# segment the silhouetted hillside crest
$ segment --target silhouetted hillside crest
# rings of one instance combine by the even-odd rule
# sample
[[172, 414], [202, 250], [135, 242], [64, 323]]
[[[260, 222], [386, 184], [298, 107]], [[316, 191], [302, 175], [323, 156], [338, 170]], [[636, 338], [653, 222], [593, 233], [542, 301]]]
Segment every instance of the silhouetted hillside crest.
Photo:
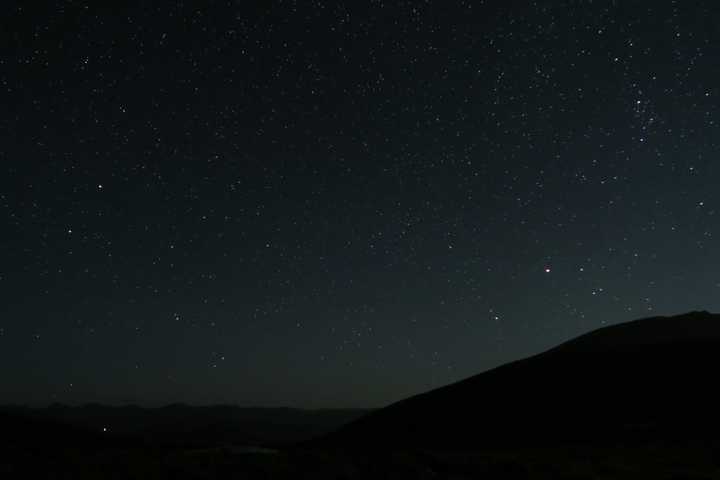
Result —
[[406, 399], [370, 414], [342, 428], [318, 442], [367, 448], [385, 445], [455, 448], [478, 446], [541, 444], [568, 442], [608, 443], [670, 440], [716, 437], [720, 426], [720, 395], [715, 387], [717, 367], [720, 363], [720, 315], [699, 311], [671, 317], [654, 317], [608, 326], [578, 337], [540, 354], [504, 365], [450, 385]]
[[623, 348], [634, 348], [638, 346], [666, 344], [691, 341], [720, 341], [720, 316], [706, 311], [696, 311], [676, 316], [662, 316], [645, 318], [629, 322], [612, 325], [598, 329], [564, 343], [549, 351], [574, 349], [587, 351], [612, 350]]

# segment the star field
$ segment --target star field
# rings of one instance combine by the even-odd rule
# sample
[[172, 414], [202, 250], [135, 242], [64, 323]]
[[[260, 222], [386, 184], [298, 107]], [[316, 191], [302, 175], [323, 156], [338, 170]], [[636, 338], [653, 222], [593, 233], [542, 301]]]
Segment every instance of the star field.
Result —
[[713, 2], [614, 1], [488, 2], [130, 2], [111, 7], [72, 1], [45, 2], [40, 6], [11, 1], [1, 22], [0, 109], [0, 374], [5, 385], [0, 403], [89, 402], [159, 404], [175, 402], [308, 407], [375, 407], [460, 379], [551, 346], [591, 329], [640, 317], [719, 307], [718, 236], [720, 105], [720, 7]]

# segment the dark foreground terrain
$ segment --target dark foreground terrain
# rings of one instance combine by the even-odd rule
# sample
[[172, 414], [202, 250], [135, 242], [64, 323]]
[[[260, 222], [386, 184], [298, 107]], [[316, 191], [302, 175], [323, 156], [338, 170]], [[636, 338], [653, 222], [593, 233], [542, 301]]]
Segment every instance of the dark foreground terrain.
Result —
[[7, 449], [0, 456], [0, 478], [97, 479], [359, 479], [526, 479], [571, 480], [612, 479], [695, 480], [720, 478], [720, 445], [703, 444], [588, 447], [588, 446], [511, 449], [450, 452], [394, 449], [371, 452], [325, 449], [280, 449], [254, 450], [243, 447], [223, 446], [205, 448], [151, 447], [124, 445], [106, 445], [66, 446], [59, 443], [53, 448]]
[[514, 362], [448, 386], [410, 398], [376, 411], [342, 410], [243, 409], [234, 407], [191, 407], [177, 405], [156, 409], [99, 406], [0, 409], [0, 478], [275, 479], [377, 479], [388, 478], [513, 479], [638, 479], [681, 480], [720, 479], [720, 391], [717, 387], [717, 371], [720, 364], [720, 316], [701, 311], [675, 317], [656, 317], [600, 329], [530, 358]]

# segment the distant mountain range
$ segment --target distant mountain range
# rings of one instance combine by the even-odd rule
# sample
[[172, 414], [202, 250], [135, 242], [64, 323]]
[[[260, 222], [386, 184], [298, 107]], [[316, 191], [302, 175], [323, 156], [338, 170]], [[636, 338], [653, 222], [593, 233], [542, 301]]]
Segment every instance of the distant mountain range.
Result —
[[45, 445], [86, 446], [116, 446], [124, 444], [133, 445], [199, 447], [230, 445], [285, 445], [325, 434], [369, 412], [361, 409], [328, 409], [310, 410], [287, 408], [248, 408], [232, 406], [192, 406], [176, 404], [158, 408], [145, 408], [137, 406], [107, 406], [96, 404], [73, 406], [55, 404], [46, 408], [30, 408], [18, 406], [0, 406], [0, 427], [3, 431], [0, 444], [41, 446]]
[[720, 361], [720, 316], [706, 312], [692, 312], [674, 317], [654, 317], [606, 327], [581, 336], [538, 355], [507, 364], [456, 383], [406, 399], [371, 413], [318, 440], [318, 444], [375, 448], [432, 448], [511, 447], [569, 443], [595, 444], [699, 440], [720, 438], [720, 391], [718, 384]]

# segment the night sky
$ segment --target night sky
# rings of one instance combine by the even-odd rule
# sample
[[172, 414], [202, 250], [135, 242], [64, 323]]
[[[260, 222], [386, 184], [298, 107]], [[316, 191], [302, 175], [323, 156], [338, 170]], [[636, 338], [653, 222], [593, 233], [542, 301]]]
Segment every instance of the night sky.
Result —
[[641, 317], [699, 309], [720, 310], [720, 251], [715, 246], [720, 227], [720, 10], [717, 2], [672, 1], [259, 2], [126, 2], [111, 8], [99, 1], [3, 2], [0, 37], [0, 403], [216, 404], [312, 407], [377, 407], [542, 350], [597, 327]]

